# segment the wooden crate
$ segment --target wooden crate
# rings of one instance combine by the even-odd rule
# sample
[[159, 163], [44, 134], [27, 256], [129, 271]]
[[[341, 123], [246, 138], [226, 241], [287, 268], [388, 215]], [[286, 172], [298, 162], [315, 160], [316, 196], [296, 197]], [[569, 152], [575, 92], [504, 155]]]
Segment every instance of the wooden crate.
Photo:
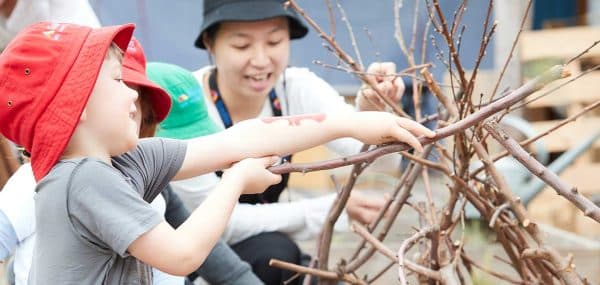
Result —
[[[329, 190], [333, 189], [330, 177], [330, 171], [316, 171], [318, 172], [302, 173], [292, 173], [288, 184], [291, 189], [295, 189], [305, 191], [327, 192]], [[335, 156], [324, 146], [318, 146], [313, 148], [294, 154], [292, 161], [295, 163], [306, 163], [319, 161], [332, 158]]]
[[[600, 38], [600, 27], [575, 27], [568, 28], [523, 32], [520, 43], [520, 58], [524, 68], [523, 77], [524, 81], [552, 65], [564, 63], [584, 50]], [[588, 105], [600, 99], [600, 71], [593, 71], [555, 91], [551, 94], [527, 105], [523, 110], [524, 117], [531, 121], [534, 128], [539, 132], [545, 131], [562, 120], [577, 113]], [[575, 233], [592, 237], [600, 237], [600, 225], [582, 214], [577, 208], [550, 188], [546, 188], [527, 206], [534, 221], [550, 224]], [[600, 139], [560, 175], [565, 182], [577, 187], [584, 196], [591, 197], [600, 193]], [[590, 112], [542, 139], [549, 152], [555, 157], [572, 148], [590, 136], [600, 128], [600, 112]], [[570, 63], [567, 68], [573, 74], [571, 77], [554, 82], [529, 97], [530, 99], [554, 89], [590, 67], [600, 63], [600, 46], [596, 46], [579, 59]]]
[[[583, 26], [577, 27], [530, 31], [523, 32], [519, 41], [521, 62], [525, 62], [545, 58], [555, 58], [568, 59], [578, 54], [596, 41], [600, 39], [600, 27]], [[600, 46], [596, 46], [583, 57], [600, 57]]]

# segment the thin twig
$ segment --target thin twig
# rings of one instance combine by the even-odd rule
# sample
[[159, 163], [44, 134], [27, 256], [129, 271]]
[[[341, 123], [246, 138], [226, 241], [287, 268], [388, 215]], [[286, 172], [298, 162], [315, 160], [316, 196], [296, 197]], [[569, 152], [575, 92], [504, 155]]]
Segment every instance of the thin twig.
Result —
[[430, 233], [434, 231], [439, 231], [439, 228], [436, 226], [429, 226], [431, 227], [426, 227], [420, 230], [412, 236], [404, 241], [403, 242], [400, 247], [397, 254], [399, 266], [399, 275], [400, 283], [403, 285], [407, 285], [406, 278], [404, 271], [405, 263], [404, 259], [404, 255], [409, 248], [416, 242]]
[[[400, 9], [401, 9], [403, 5], [403, 1], [401, 0], [394, 0], [394, 21], [395, 29], [394, 36], [399, 45], [401, 50], [407, 59], [410, 60], [412, 57], [405, 43], [403, 34], [400, 22]], [[411, 64], [409, 61], [409, 65]]]
[[[380, 211], [380, 215], [385, 212], [387, 215], [386, 221], [378, 235], [378, 240], [383, 240], [390, 230], [402, 208], [409, 197], [415, 182], [420, 175], [422, 169], [421, 165], [414, 165], [404, 182], [398, 185], [394, 191], [393, 202], [390, 208], [384, 208]], [[374, 249], [369, 249], [365, 254], [351, 263], [348, 264], [347, 269], [350, 271], [354, 271], [363, 264], [375, 253]], [[432, 146], [427, 146], [421, 157], [427, 157], [433, 148]], [[376, 227], [377, 223], [373, 226]]]
[[372, 46], [375, 51], [374, 53], [375, 53], [376, 62], [381, 62], [380, 56], [381, 54], [378, 47], [377, 47], [372, 35], [372, 34], [368, 28], [367, 27], [363, 27], [363, 29], [367, 36]]
[[325, 0], [328, 11], [330, 23], [330, 36], [335, 39], [336, 33], [335, 18], [333, 8], [331, 4], [330, 0]]
[[466, 254], [462, 253], [461, 254], [461, 258], [482, 271], [487, 273], [488, 274], [505, 281], [509, 282], [513, 284], [526, 284], [525, 282], [516, 280], [506, 275], [496, 272], [495, 272], [480, 265], [476, 263], [473, 259], [469, 258]]
[[484, 124], [484, 126], [489, 133], [501, 144], [506, 148], [508, 152], [532, 173], [541, 179], [554, 189], [559, 195], [563, 196], [583, 212], [585, 216], [587, 216], [600, 223], [600, 208], [578, 192], [577, 188], [569, 185], [560, 178], [554, 173], [550, 171], [544, 166], [536, 160], [526, 151], [496, 123], [493, 121]]
[[440, 21], [441, 30], [441, 34], [445, 39], [449, 49], [449, 55], [454, 63], [459, 76], [460, 81], [463, 88], [467, 86], [467, 80], [466, 82], [465, 72], [462, 66], [461, 61], [459, 57], [451, 36], [448, 29], [444, 15], [440, 6], [438, 0], [433, 0], [433, 6]]
[[428, 87], [433, 94], [444, 107], [447, 111], [449, 115], [448, 122], [454, 122], [458, 117], [458, 111], [455, 102], [446, 96], [441, 90], [437, 84], [433, 79], [433, 77], [427, 68], [423, 68], [420, 72], [424, 79]]
[[510, 207], [510, 203], [509, 202], [505, 202], [495, 210], [489, 222], [489, 226], [490, 228], [494, 228], [494, 227], [496, 220], [504, 210]]
[[363, 76], [393, 77], [395, 78], [400, 77], [408, 77], [413, 78], [420, 81], [424, 81], [424, 79], [415, 76], [413, 72], [414, 70], [424, 68], [431, 67], [432, 65], [431, 63], [427, 63], [410, 67], [395, 73], [386, 74], [372, 73], [367, 72], [363, 71], [355, 71], [350, 68], [345, 67], [338, 65], [329, 64], [324, 62], [320, 60], [313, 60], [313, 64], [319, 65], [323, 67], [337, 70], [342, 71], [346, 73]]
[[[574, 121], [583, 115], [596, 108], [600, 105], [600, 100], [598, 100], [593, 103], [587, 106], [583, 109], [569, 117], [561, 121], [555, 125], [538, 134], [535, 136], [520, 142], [520, 146], [525, 147], [551, 133], [563, 126], [569, 123]], [[510, 153], [506, 150], [492, 157], [491, 161], [496, 161], [508, 155]], [[477, 169], [471, 172], [471, 178], [475, 177], [478, 173], [484, 169], [484, 166], [482, 166]]]
[[429, 177], [428, 169], [427, 167], [423, 167], [422, 173], [425, 191], [428, 203], [428, 207], [430, 215], [430, 223], [433, 224], [437, 224], [436, 213], [435, 203], [434, 203]]
[[554, 249], [546, 247], [541, 248], [533, 249], [527, 249], [522, 252], [521, 257], [526, 258], [539, 258], [544, 259], [550, 261], [555, 268], [562, 281], [569, 285], [583, 285], [583, 283], [577, 275], [578, 274], [574, 274], [574, 265], [567, 258], [566, 262]]
[[448, 175], [450, 174], [450, 172], [447, 167], [440, 163], [437, 163], [426, 159], [419, 156], [416, 156], [408, 152], [404, 151], [403, 151], [399, 153], [401, 153], [403, 157], [411, 160], [423, 165], [424, 166], [437, 170]]
[[[322, 227], [319, 237], [317, 246], [318, 252], [318, 265], [320, 269], [325, 270], [327, 269], [330, 248], [333, 230], [334, 226], [342, 212], [350, 196], [352, 190], [360, 174], [371, 162], [362, 162], [354, 165], [351, 172], [350, 177], [335, 200], [328, 213], [326, 221]], [[364, 144], [361, 150], [362, 151], [368, 150], [369, 145]]]
[[364, 63], [363, 65], [362, 59], [355, 36], [354, 32], [349, 19], [339, 0], [336, 0], [336, 4], [339, 11], [341, 15], [341, 20], [345, 23], [351, 42], [353, 48], [355, 53], [355, 55], [358, 61], [358, 67], [361, 69], [365, 68], [364, 67]]
[[[524, 206], [517, 197], [514, 197], [513, 193], [509, 187], [505, 178], [495, 166], [492, 162], [488, 154], [481, 143], [475, 140], [472, 144], [475, 151], [483, 163], [488, 172], [492, 177], [498, 188], [508, 201], [507, 202], [515, 214], [520, 224], [526, 228], [530, 226], [534, 227], [527, 215], [527, 211]], [[533, 236], [537, 243], [541, 243], [541, 238], [537, 230], [533, 230]], [[490, 225], [493, 227], [495, 220], [493, 216], [490, 219]]]
[[339, 274], [335, 272], [328, 271], [307, 267], [301, 266], [296, 264], [274, 259], [269, 260], [269, 266], [275, 267], [304, 274], [312, 275], [327, 279], [334, 280], [339, 280], [351, 283], [352, 284], [366, 284], [365, 282], [357, 278], [350, 274]]
[[581, 77], [592, 72], [597, 70], [600, 69], [600, 65], [597, 65], [593, 67], [584, 71], [570, 79], [551, 89], [522, 103], [515, 106], [513, 106], [506, 111], [506, 113], [511, 112], [517, 109], [521, 108], [550, 94], [551, 94], [567, 85], [575, 81]]
[[396, 264], [397, 263], [392, 261], [377, 274], [375, 276], [368, 280], [367, 281], [368, 284], [372, 284], [374, 282], [386, 273], [390, 268]]
[[600, 40], [597, 40], [590, 46], [588, 48], [577, 55], [568, 60], [565, 64], [568, 64], [581, 57], [590, 50], [594, 47], [599, 43], [600, 43]]
[[[384, 245], [384, 244], [375, 237], [370, 234], [367, 229], [360, 225], [356, 223], [352, 223], [351, 228], [352, 231], [358, 234], [368, 242], [378, 251], [388, 258], [398, 264], [399, 260], [395, 253]], [[407, 269], [424, 276], [430, 278], [440, 281], [442, 281], [441, 274], [437, 272], [424, 267], [408, 260], [404, 260], [404, 264]]]
[[412, 65], [416, 64], [415, 63], [414, 58], [414, 53], [416, 42], [417, 31], [419, 15], [419, 5], [420, 1], [416, 1], [414, 2], [415, 8], [413, 14], [412, 36], [409, 49], [409, 53], [411, 54], [412, 60]]

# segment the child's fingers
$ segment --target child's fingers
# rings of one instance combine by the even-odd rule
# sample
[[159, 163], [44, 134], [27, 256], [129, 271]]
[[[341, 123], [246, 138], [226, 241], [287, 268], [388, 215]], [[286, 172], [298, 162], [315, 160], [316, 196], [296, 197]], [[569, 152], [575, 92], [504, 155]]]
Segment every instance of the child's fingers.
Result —
[[270, 172], [269, 171], [271, 181], [271, 185], [277, 184], [281, 182], [282, 178], [283, 177], [279, 174], [274, 174]]
[[267, 157], [263, 157], [258, 159], [262, 162], [261, 163], [266, 167], [264, 168], [271, 166], [279, 161], [280, 157], [278, 156], [269, 156]]
[[423, 148], [421, 144], [415, 136], [405, 129], [400, 127], [394, 127], [396, 128], [392, 128], [391, 133], [392, 131], [392, 136], [396, 138], [397, 140], [402, 141], [408, 144], [412, 147], [419, 152], [423, 152]]
[[420, 124], [412, 120], [403, 118], [398, 118], [398, 124], [405, 129], [417, 136], [421, 136], [422, 135], [431, 138], [435, 137], [436, 133], [435, 132]]
[[[263, 166], [266, 168], [270, 166], [271, 166], [279, 161], [280, 157], [276, 156], [270, 156], [266, 157], [263, 157], [258, 159], [260, 162], [261, 166]], [[277, 174], [275, 174], [267, 170], [266, 169], [266, 173], [268, 180], [271, 185], [279, 183], [282, 180], [281, 175]]]

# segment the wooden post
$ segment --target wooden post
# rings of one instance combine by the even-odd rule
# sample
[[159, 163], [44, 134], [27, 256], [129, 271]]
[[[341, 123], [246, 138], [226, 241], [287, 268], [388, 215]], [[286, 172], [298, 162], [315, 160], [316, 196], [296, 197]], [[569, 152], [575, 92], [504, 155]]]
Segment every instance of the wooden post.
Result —
[[[501, 1], [494, 1], [494, 8], [495, 18], [499, 23], [494, 43], [495, 47], [494, 56], [494, 64], [497, 75], [499, 74], [507, 59], [511, 50], [512, 46], [521, 24], [519, 20], [524, 12], [526, 7], [526, 1], [518, 0], [505, 0]], [[508, 87], [514, 89], [521, 85], [521, 66], [520, 62], [519, 49], [516, 48], [508, 65], [502, 81], [498, 89], [500, 91]], [[525, 25], [524, 29], [528, 30], [530, 26], [530, 19]]]

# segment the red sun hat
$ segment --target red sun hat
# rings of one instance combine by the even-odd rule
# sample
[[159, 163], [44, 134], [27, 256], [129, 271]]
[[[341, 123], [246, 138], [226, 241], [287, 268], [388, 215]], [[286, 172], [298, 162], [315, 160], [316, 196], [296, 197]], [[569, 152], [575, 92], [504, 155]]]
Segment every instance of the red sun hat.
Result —
[[148, 95], [151, 99], [150, 101], [158, 122], [164, 121], [171, 107], [171, 99], [168, 93], [156, 84], [147, 79], [146, 72], [146, 58], [143, 50], [139, 42], [133, 37], [129, 43], [123, 59], [123, 66], [122, 73], [123, 79], [126, 83], [136, 85], [143, 88], [143, 95]]
[[24, 29], [12, 40], [0, 56], [0, 132], [10, 140], [24, 147], [31, 155], [31, 164], [36, 181], [41, 180], [56, 163], [64, 151], [78, 123], [93, 89], [108, 49], [113, 41], [121, 50], [126, 50], [134, 29], [134, 24], [128, 24], [95, 29], [74, 24], [39, 22]]

